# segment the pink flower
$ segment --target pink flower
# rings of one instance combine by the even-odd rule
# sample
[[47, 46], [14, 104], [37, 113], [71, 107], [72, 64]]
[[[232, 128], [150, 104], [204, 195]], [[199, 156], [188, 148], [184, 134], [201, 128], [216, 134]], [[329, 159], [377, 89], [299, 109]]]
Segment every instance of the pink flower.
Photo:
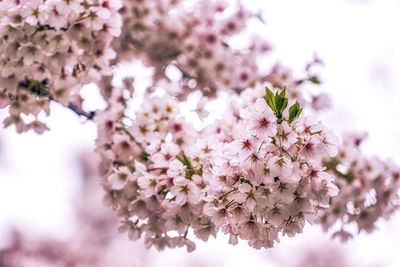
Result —
[[199, 194], [200, 194], [198, 189], [196, 185], [188, 179], [181, 177], [175, 177], [173, 181], [173, 186], [170, 191], [176, 197], [175, 200], [176, 203], [181, 206], [188, 202], [192, 204], [196, 204], [200, 201]]
[[282, 146], [285, 150], [288, 150], [291, 145], [295, 144], [298, 140], [297, 141], [298, 136], [294, 130], [290, 127], [286, 121], [285, 121], [278, 125], [278, 144]]
[[35, 121], [27, 125], [27, 127], [31, 128], [32, 129], [37, 133], [39, 134], [43, 134], [46, 131], [50, 129], [43, 123], [36, 120]]
[[121, 167], [118, 171], [112, 174], [108, 177], [108, 181], [110, 184], [112, 189], [116, 190], [120, 190], [123, 189], [126, 184], [128, 180], [132, 180], [132, 174], [130, 170], [126, 167]]
[[337, 155], [338, 151], [338, 147], [337, 146], [339, 142], [339, 139], [335, 136], [333, 134], [324, 132], [322, 135], [321, 146], [322, 148], [329, 157], [333, 157]]
[[165, 144], [165, 143], [161, 145], [161, 151], [152, 155], [151, 159], [154, 163], [154, 167], [157, 168], [163, 168], [168, 167], [171, 161], [176, 159], [176, 155], [178, 155], [180, 151], [178, 146], [174, 144]]
[[289, 158], [285, 157], [282, 157], [274, 156], [269, 159], [268, 163], [267, 168], [269, 168], [269, 172], [270, 176], [274, 177], [278, 177], [280, 181], [287, 182], [291, 182], [291, 180], [293, 172], [293, 166], [292, 162]]
[[305, 142], [301, 148], [300, 153], [301, 156], [307, 159], [313, 159], [319, 156], [320, 150], [321, 139], [319, 136], [315, 135], [313, 136]]
[[137, 181], [139, 186], [142, 190], [143, 196], [147, 198], [158, 193], [160, 184], [160, 181], [159, 181], [161, 177], [153, 175], [149, 173], [145, 173], [144, 175], [139, 177]]
[[46, 5], [43, 5], [43, 4], [42, 0], [32, 0], [27, 3], [27, 4], [23, 5], [23, 7], [21, 13], [25, 18], [25, 21], [29, 24], [35, 26], [38, 22], [42, 24], [46, 24], [44, 23], [47, 18]]
[[239, 185], [238, 190], [232, 197], [233, 200], [240, 204], [245, 203], [245, 204], [247, 208], [250, 212], [253, 211], [256, 206], [256, 202], [253, 191], [252, 190], [252, 186], [246, 183], [243, 183]]
[[244, 112], [243, 116], [248, 122], [248, 129], [258, 137], [262, 139], [266, 139], [267, 137], [271, 137], [276, 135], [277, 131], [276, 118], [271, 111], [267, 107], [265, 100], [262, 98], [258, 98], [255, 105]]
[[49, 16], [48, 18], [49, 24], [58, 29], [63, 28], [61, 27], [66, 27], [68, 23], [68, 17], [70, 12], [72, 11], [68, 5], [65, 1], [51, 0], [50, 1], [46, 1], [47, 8], [49, 12]]

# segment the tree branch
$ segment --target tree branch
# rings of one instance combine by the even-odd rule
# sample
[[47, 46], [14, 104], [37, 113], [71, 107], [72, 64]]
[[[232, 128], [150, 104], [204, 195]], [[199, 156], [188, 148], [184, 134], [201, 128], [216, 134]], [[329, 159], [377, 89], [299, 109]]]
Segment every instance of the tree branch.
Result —
[[[97, 112], [93, 111], [87, 112], [81, 109], [75, 105], [71, 103], [69, 103], [66, 107], [75, 113], [79, 116], [83, 116], [84, 117], [88, 120], [93, 120], [96, 113]], [[49, 100], [61, 104], [60, 102], [56, 100], [51, 96], [49, 96]]]
[[[56, 99], [53, 96], [50, 92], [48, 84], [48, 79], [46, 78], [40, 81], [31, 79], [25, 77], [24, 81], [19, 82], [18, 87], [26, 91], [39, 97], [46, 97], [49, 101], [53, 101], [62, 105], [70, 109], [79, 116], [83, 116], [88, 120], [93, 120], [95, 115], [95, 111], [88, 112], [84, 111], [79, 107], [71, 103], [66, 106], [61, 103]], [[17, 99], [18, 93], [17, 91], [17, 96], [13, 96], [13, 95], [9, 93], [9, 100], [13, 100]]]

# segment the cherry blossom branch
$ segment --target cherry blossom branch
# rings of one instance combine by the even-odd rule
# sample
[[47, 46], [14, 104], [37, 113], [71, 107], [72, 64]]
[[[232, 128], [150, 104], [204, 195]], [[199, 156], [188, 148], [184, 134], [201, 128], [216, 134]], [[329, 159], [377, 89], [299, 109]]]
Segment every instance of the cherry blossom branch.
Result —
[[[19, 88], [26, 91], [39, 97], [45, 97], [48, 101], [52, 101], [60, 104], [66, 107], [75, 113], [79, 116], [83, 116], [88, 120], [93, 120], [94, 117], [97, 112], [93, 111], [87, 112], [83, 110], [74, 103], [70, 102], [66, 106], [56, 99], [54, 97], [50, 92], [48, 85], [48, 80], [44, 79], [41, 81], [34, 80], [26, 77], [23, 81], [19, 83]], [[11, 100], [15, 99], [15, 95], [14, 97], [10, 92], [9, 95], [9, 99]], [[18, 90], [17, 93], [18, 95]]]
[[132, 141], [134, 142], [141, 148], [142, 152], [145, 152], [145, 150], [141, 143], [137, 142], [135, 138], [129, 131], [129, 130], [124, 127], [117, 127], [116, 129], [117, 131], [121, 131], [128, 135], [131, 140]]
[[[79, 116], [83, 116], [84, 117], [88, 120], [93, 120], [94, 116], [96, 115], [96, 111], [93, 111], [87, 112], [81, 109], [72, 103], [69, 103], [68, 106], [65, 106], [74, 112]], [[53, 99], [53, 101], [58, 102], [59, 104], [59, 102]]]
[[[69, 109], [75, 113], [79, 116], [85, 117], [88, 120], [94, 121], [93, 120], [96, 114], [96, 111], [93, 111], [87, 112], [83, 110], [76, 105], [70, 102], [67, 106], [65, 106], [65, 107]], [[58, 101], [53, 97], [50, 94], [48, 97], [49, 101], [53, 101], [62, 105], [64, 105]]]
[[[85, 117], [88, 120], [93, 120], [96, 114], [96, 111], [93, 111], [87, 112], [83, 110], [74, 104], [69, 102], [67, 106], [64, 105], [49, 94], [47, 96], [45, 95], [39, 95], [33, 92], [30, 93], [32, 93], [35, 95], [43, 98], [44, 96], [48, 101], [52, 101], [62, 105], [75, 113], [79, 116]], [[7, 94], [9, 100], [12, 101], [17, 99], [17, 95], [14, 95], [10, 93]]]

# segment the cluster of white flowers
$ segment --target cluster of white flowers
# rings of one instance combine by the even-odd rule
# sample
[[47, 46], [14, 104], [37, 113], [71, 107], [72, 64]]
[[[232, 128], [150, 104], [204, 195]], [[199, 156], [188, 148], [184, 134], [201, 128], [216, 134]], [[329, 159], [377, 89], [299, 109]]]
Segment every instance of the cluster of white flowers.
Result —
[[[236, 243], [238, 237], [247, 240], [252, 247], [272, 247], [280, 232], [292, 236], [302, 231], [305, 221], [312, 221], [318, 210], [329, 207], [329, 199], [339, 192], [333, 181], [334, 176], [326, 172], [322, 164], [321, 158], [335, 156], [337, 151], [334, 141], [313, 118], [303, 116], [297, 102], [287, 108], [288, 100], [285, 96], [285, 91], [267, 94], [267, 97], [257, 98], [255, 103], [249, 95], [259, 94], [259, 90], [249, 89], [240, 97], [232, 96], [236, 105], [243, 111], [238, 115], [229, 110], [223, 120], [197, 131], [179, 115], [176, 100], [167, 95], [161, 97], [147, 96], [140, 110], [135, 114], [135, 123], [128, 127], [122, 124], [124, 120], [123, 110], [125, 104], [121, 93], [113, 98], [114, 107], [120, 111], [109, 110], [95, 117], [100, 124], [96, 150], [101, 154], [105, 188], [107, 192], [106, 201], [116, 209], [123, 222], [122, 231], [128, 231], [131, 239], [137, 239], [144, 233], [147, 245], [159, 248], [187, 245], [188, 251], [194, 249], [194, 243], [186, 237], [190, 227], [196, 236], [205, 241], [220, 230], [231, 235], [231, 243]], [[275, 100], [267, 106], [268, 97]]]
[[110, 73], [110, 60], [116, 57], [116, 52], [111, 47], [111, 41], [121, 33], [122, 18], [118, 11], [123, 3], [118, 0], [73, 0], [69, 1], [47, 0], [22, 0], [20, 1], [0, 1], [0, 107], [10, 106], [10, 116], [5, 120], [5, 125], [15, 124], [19, 133], [33, 128], [38, 132], [42, 132], [47, 128], [43, 123], [36, 121], [26, 124], [20, 114], [33, 114], [36, 118], [40, 111], [44, 110], [48, 113], [49, 99], [53, 100], [76, 109], [81, 109], [81, 99], [78, 93], [83, 84], [99, 81], [100, 77]]
[[216, 90], [242, 90], [263, 77], [257, 67], [256, 60], [270, 50], [269, 44], [264, 40], [258, 37], [250, 41], [247, 49], [237, 50], [230, 46], [231, 38], [244, 30], [248, 21], [259, 16], [245, 9], [240, 3], [234, 7], [230, 6], [224, 1], [197, 1], [190, 5], [184, 1], [155, 0], [157, 1], [125, 1], [123, 10], [124, 22], [121, 37], [115, 43], [119, 61], [139, 55], [150, 65], [155, 67], [155, 80], [165, 77], [165, 71], [168, 66], [173, 66], [181, 72], [183, 85], [179, 88], [180, 94], [185, 94], [195, 89], [200, 90], [207, 96], [215, 96]]
[[289, 112], [284, 112], [282, 122], [277, 121], [273, 112], [267, 105], [263, 98], [258, 98], [255, 103], [247, 106], [234, 124], [229, 136], [220, 136], [224, 142], [215, 152], [211, 171], [213, 175], [207, 199], [206, 212], [217, 226], [222, 227], [223, 232], [231, 234], [231, 243], [236, 243], [238, 236], [249, 241], [250, 245], [257, 248], [264, 247], [272, 247], [280, 232], [292, 236], [302, 231], [305, 221], [312, 222], [319, 209], [328, 207], [330, 197], [337, 195], [338, 189], [333, 183], [334, 176], [330, 175], [321, 164], [321, 157], [327, 157], [334, 156], [337, 151], [332, 137], [311, 117], [302, 116], [291, 121]]
[[[137, 1], [77, 0], [69, 1], [43, 0], [25, 1], [0, 1], [0, 66], [0, 108], [9, 107], [10, 115], [4, 122], [5, 126], [15, 125], [19, 133], [32, 129], [41, 134], [49, 128], [37, 118], [41, 110], [48, 115], [50, 111], [49, 104], [52, 100], [61, 103], [78, 114], [93, 118], [93, 113], [82, 111], [82, 98], [79, 93], [83, 85], [93, 82], [99, 85], [105, 99], [111, 96], [112, 66], [116, 66], [121, 62], [139, 58], [155, 68], [154, 77], [154, 86], [160, 81], [168, 80], [167, 70], [172, 68], [179, 72], [181, 77], [173, 93], [183, 99], [194, 90], [200, 90], [206, 97], [215, 97], [218, 90], [227, 90], [239, 92], [248, 87], [255, 87], [258, 82], [270, 81], [274, 88], [281, 88], [284, 82], [293, 91], [290, 95], [299, 100], [302, 105], [308, 104], [302, 98], [299, 86], [302, 80], [297, 80], [275, 68], [269, 73], [265, 74], [258, 69], [257, 60], [267, 54], [271, 49], [267, 42], [259, 36], [253, 36], [246, 49], [235, 49], [234, 37], [243, 32], [250, 19], [262, 20], [261, 16], [247, 10], [239, 3], [233, 6], [224, 1], [198, 1], [189, 5], [184, 1], [155, 0], [149, 1]], [[320, 107], [325, 107], [326, 101], [314, 101]]]
[[392, 162], [388, 161], [384, 161], [376, 157], [368, 158], [362, 155], [360, 146], [367, 134], [360, 134], [352, 133], [343, 136], [343, 141], [339, 148], [339, 152], [336, 158], [325, 159], [325, 165], [330, 173], [336, 176], [335, 183], [340, 190], [339, 195], [331, 199], [331, 204], [330, 208], [322, 213], [318, 219], [318, 221], [326, 231], [339, 221], [341, 226], [340, 230], [333, 235], [345, 240], [353, 236], [350, 229], [345, 229], [345, 226], [352, 223], [357, 225], [358, 232], [364, 230], [368, 232], [375, 230], [375, 223], [380, 218], [387, 218], [397, 209], [400, 204], [399, 192], [400, 184], [400, 168]]
[[[196, 139], [197, 133], [191, 125], [178, 118], [177, 101], [170, 97], [147, 97], [140, 111], [136, 113], [135, 123], [127, 128], [122, 122], [125, 103], [121, 93], [112, 96], [113, 108], [98, 114], [95, 118], [99, 124], [99, 136], [97, 140], [97, 149], [101, 156], [102, 162], [101, 166], [104, 177], [104, 187], [107, 192], [106, 202], [118, 211], [118, 215], [123, 219], [121, 231], [128, 231], [130, 239], [137, 239], [144, 233], [147, 246], [155, 245], [160, 250], [166, 246], [173, 247], [187, 245], [189, 250], [194, 250], [194, 243], [186, 238], [188, 227], [197, 223], [202, 228], [207, 223], [213, 227], [207, 218], [203, 218], [198, 185], [194, 181], [197, 176], [196, 182], [201, 183], [201, 170], [188, 167], [178, 160], [178, 156], [185, 157], [183, 150], [189, 149]], [[175, 229], [178, 235], [172, 236], [166, 233]], [[113, 92], [119, 91], [115, 88]]]
[[[302, 231], [305, 221], [313, 221], [315, 217], [327, 228], [339, 219], [345, 223], [356, 221], [360, 229], [372, 230], [375, 220], [392, 212], [395, 207], [399, 173], [396, 167], [379, 160], [361, 158], [350, 137], [346, 137], [337, 157], [336, 139], [310, 116], [306, 116], [301, 107], [320, 110], [330, 106], [327, 94], [308, 95], [303, 85], [308, 83], [319, 84], [320, 80], [310, 69], [322, 63], [317, 57], [306, 67], [306, 78], [296, 79], [289, 70], [278, 64], [265, 74], [259, 70], [257, 61], [270, 51], [268, 43], [258, 35], [251, 40], [246, 49], [235, 49], [234, 37], [242, 33], [251, 19], [263, 20], [259, 15], [248, 11], [239, 3], [231, 7], [224, 1], [122, 0], [20, 0], [16, 1], [0, 1], [0, 108], [8, 107], [10, 115], [4, 120], [5, 127], [14, 124], [19, 133], [32, 129], [41, 134], [49, 128], [37, 118], [42, 111], [49, 114], [49, 101], [56, 101], [97, 123], [99, 133], [95, 148], [101, 157], [101, 170], [107, 203], [114, 208], [122, 219], [121, 231], [127, 231], [132, 240], [144, 235], [146, 244], [157, 248], [187, 246], [188, 250], [194, 249], [194, 243], [187, 237], [190, 228], [199, 239], [206, 240], [221, 230], [230, 236], [230, 243], [236, 243], [239, 236], [255, 248], [272, 247], [280, 234], [292, 236]], [[114, 88], [112, 67], [133, 59], [140, 59], [154, 69], [153, 80], [147, 91], [142, 108], [131, 118], [128, 101], [134, 97], [132, 79], [125, 83], [126, 89]], [[223, 118], [199, 131], [183, 118], [177, 106], [195, 89], [203, 95], [197, 109], [200, 118], [207, 117], [206, 102], [220, 91], [229, 91], [229, 108]], [[108, 106], [106, 110], [88, 113], [82, 110], [81, 86], [91, 82], [97, 83]], [[150, 93], [157, 87], [164, 87], [165, 95], [159, 98]], [[169, 80], [168, 70], [175, 71], [179, 78]], [[260, 84], [268, 83], [273, 89], [264, 91]]]

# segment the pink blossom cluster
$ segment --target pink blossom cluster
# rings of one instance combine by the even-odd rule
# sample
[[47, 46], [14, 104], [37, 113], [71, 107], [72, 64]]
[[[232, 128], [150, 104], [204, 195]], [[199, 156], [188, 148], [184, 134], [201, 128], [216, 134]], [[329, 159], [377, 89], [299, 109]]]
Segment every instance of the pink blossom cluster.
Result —
[[115, 209], [122, 220], [121, 231], [127, 231], [131, 240], [135, 240], [144, 235], [146, 245], [149, 247], [153, 245], [159, 249], [186, 245], [189, 251], [194, 250], [195, 244], [187, 238], [188, 227], [192, 226], [196, 234], [206, 240], [210, 234], [215, 235], [216, 231], [214, 226], [206, 216], [202, 216], [203, 205], [200, 201], [201, 185], [204, 184], [201, 168], [197, 165], [185, 166], [178, 158], [182, 159], [186, 150], [190, 148], [198, 137], [198, 133], [194, 130], [191, 124], [185, 123], [183, 119], [178, 117], [177, 101], [167, 95], [160, 98], [147, 96], [141, 110], [136, 113], [135, 121], [130, 127], [124, 123], [124, 100], [121, 92], [111, 99], [111, 109], [98, 114], [95, 118], [99, 125], [99, 135], [96, 142], [98, 151], [102, 159], [101, 168], [105, 178], [103, 182], [103, 186], [107, 193], [105, 201]]
[[329, 201], [331, 197], [337, 195], [338, 189], [333, 182], [334, 177], [325, 170], [321, 163], [321, 157], [330, 157], [336, 155], [337, 150], [334, 137], [329, 134], [313, 117], [300, 115], [301, 116], [291, 121], [289, 112], [285, 109], [282, 122], [277, 121], [274, 113], [267, 104], [264, 98], [248, 98], [258, 92], [252, 90], [248, 90], [242, 93], [242, 99], [254, 99], [251, 101], [236, 105], [240, 111], [229, 129], [221, 131], [221, 122], [216, 123], [213, 127], [214, 134], [219, 138], [220, 146], [215, 150], [211, 171], [213, 175], [207, 195], [205, 208], [205, 212], [217, 226], [221, 227], [223, 232], [230, 235], [230, 243], [235, 244], [238, 237], [249, 241], [249, 245], [258, 248], [263, 247], [272, 248], [280, 233], [291, 236], [301, 232], [306, 220], [312, 223], [318, 211], [329, 207]]
[[[121, 92], [113, 97], [110, 109], [96, 116], [99, 126], [99, 137], [97, 141], [97, 150], [102, 158], [102, 170], [105, 178], [106, 202], [114, 208], [122, 219], [121, 231], [127, 231], [131, 239], [137, 239], [144, 235], [146, 244], [160, 249], [186, 245], [189, 251], [193, 250], [195, 245], [187, 236], [190, 228], [198, 238], [205, 241], [220, 230], [231, 236], [230, 243], [235, 244], [239, 238], [246, 240], [255, 248], [272, 247], [280, 232], [292, 236], [302, 231], [305, 221], [312, 221], [318, 211], [329, 207], [329, 199], [339, 192], [333, 181], [334, 176], [326, 172], [321, 163], [321, 158], [336, 155], [337, 150], [333, 138], [311, 117], [302, 116], [297, 102], [287, 109], [281, 105], [282, 117], [277, 116], [267, 105], [266, 98], [250, 96], [259, 95], [259, 90], [248, 89], [238, 97], [232, 94], [232, 104], [238, 109], [229, 109], [223, 119], [197, 132], [191, 123], [186, 122], [179, 113], [177, 101], [166, 93], [163, 97], [147, 95], [140, 110], [136, 112], [133, 125], [126, 125], [126, 116], [123, 111], [126, 104]], [[276, 105], [283, 99], [287, 99], [283, 90]]]
[[115, 41], [115, 48], [118, 52], [118, 60], [129, 60], [133, 57], [139, 55], [144, 58], [148, 65], [156, 67], [154, 77], [156, 81], [166, 77], [165, 72], [168, 67], [173, 67], [178, 70], [182, 76], [182, 83], [178, 93], [185, 94], [195, 89], [200, 90], [207, 96], [214, 96], [217, 90], [242, 90], [263, 77], [258, 69], [256, 60], [270, 50], [268, 43], [259, 36], [253, 38], [249, 43], [246, 49], [234, 49], [231, 44], [232, 37], [236, 36], [244, 30], [249, 20], [260, 16], [245, 9], [241, 3], [229, 6], [228, 1], [196, 1], [190, 5], [186, 1], [154, 0], [152, 1], [125, 1], [121, 13], [124, 18], [121, 37]]
[[[234, 38], [243, 32], [251, 19], [263, 20], [259, 15], [247, 10], [239, 3], [233, 7], [224, 1], [197, 1], [190, 5], [184, 1], [155, 0], [149, 1], [136, 1], [76, 0], [72, 1], [37, 0], [33, 1], [0, 2], [0, 32], [2, 39], [0, 43], [0, 108], [9, 107], [10, 116], [4, 121], [5, 126], [15, 125], [19, 133], [32, 129], [39, 133], [48, 130], [47, 126], [37, 118], [41, 111], [50, 114], [49, 104], [51, 100], [61, 103], [78, 114], [91, 118], [94, 114], [82, 111], [82, 99], [79, 93], [82, 86], [91, 82], [98, 83], [106, 100], [110, 95], [112, 75], [111, 66], [116, 66], [121, 62], [139, 58], [144, 59], [148, 65], [155, 67], [154, 85], [163, 80], [168, 79], [167, 70], [172, 68], [178, 71], [181, 77], [172, 91], [182, 99], [192, 90], [200, 90], [207, 97], [216, 96], [217, 91], [228, 90], [239, 92], [248, 87], [254, 87], [258, 82], [270, 81], [274, 87], [281, 86], [286, 83], [300, 103], [304, 106], [300, 85], [303, 80], [297, 80], [275, 68], [268, 74], [262, 73], [258, 68], [257, 60], [270, 51], [270, 46], [261, 36], [254, 36], [245, 49], [234, 49]], [[317, 101], [318, 107], [326, 107], [326, 101]]]
[[[54, 100], [68, 106], [81, 109], [81, 99], [78, 93], [82, 85], [98, 81], [100, 77], [111, 72], [110, 65], [110, 60], [116, 57], [116, 52], [111, 46], [111, 41], [121, 33], [122, 19], [118, 11], [122, 5], [121, 0], [73, 0], [69, 1], [47, 0], [22, 0], [20, 1], [0, 1], [0, 107], [9, 106], [10, 115], [5, 121], [5, 126], [15, 124], [19, 133], [31, 129], [41, 133], [48, 128], [37, 120], [37, 116], [43, 109], [48, 115], [49, 111], [49, 99]], [[27, 123], [20, 114], [31, 114], [36, 118], [33, 122]]]
[[[5, 127], [14, 124], [19, 133], [32, 129], [41, 134], [49, 128], [37, 118], [41, 112], [50, 113], [49, 101], [55, 101], [97, 123], [99, 133], [95, 147], [101, 158], [102, 183], [106, 193], [106, 203], [115, 209], [122, 221], [121, 231], [127, 231], [131, 239], [144, 237], [146, 245], [159, 248], [185, 246], [191, 251], [195, 246], [187, 234], [192, 231], [199, 239], [206, 240], [220, 230], [229, 236], [233, 245], [240, 237], [254, 247], [272, 247], [282, 234], [292, 236], [302, 231], [305, 221], [313, 222], [315, 218], [327, 228], [339, 219], [344, 224], [356, 221], [359, 230], [371, 231], [377, 218], [390, 214], [396, 206], [399, 170], [395, 166], [380, 160], [360, 157], [356, 138], [346, 136], [337, 156], [336, 138], [311, 116], [306, 116], [301, 107], [321, 110], [331, 105], [327, 94], [307, 95], [305, 83], [320, 84], [319, 78], [312, 73], [311, 68], [322, 63], [317, 57], [306, 68], [306, 78], [298, 79], [288, 69], [276, 64], [270, 72], [262, 73], [256, 61], [270, 51], [270, 45], [258, 35], [243, 49], [235, 49], [235, 37], [242, 33], [251, 19], [262, 19], [239, 4], [230, 7], [226, 1], [126, 0], [67, 0], [21, 0], [16, 1], [0, 1], [0, 108], [8, 107], [10, 115], [4, 120]], [[154, 70], [153, 82], [146, 92], [144, 104], [133, 116], [129, 115], [134, 92], [131, 79], [124, 89], [112, 86], [113, 67], [133, 59], [141, 59]], [[201, 130], [195, 130], [194, 123], [186, 121], [178, 107], [195, 89], [203, 95], [196, 111], [200, 118], [207, 117], [206, 103], [220, 91], [228, 91], [228, 108], [223, 118]], [[81, 86], [91, 82], [97, 83], [108, 106], [106, 110], [89, 113], [82, 110]], [[156, 86], [165, 89], [162, 97], [150, 93]], [[167, 72], [172, 69], [180, 76], [171, 82]], [[268, 83], [273, 89], [264, 91], [263, 83]]]
[[330, 174], [335, 175], [335, 183], [341, 192], [337, 196], [331, 199], [331, 204], [329, 209], [324, 211], [318, 219], [318, 221], [326, 231], [339, 222], [341, 229], [333, 234], [345, 241], [352, 236], [350, 228], [345, 230], [346, 225], [356, 224], [359, 233], [363, 230], [367, 232], [373, 231], [376, 227], [376, 223], [379, 218], [387, 218], [399, 207], [400, 168], [391, 161], [384, 161], [376, 157], [370, 158], [362, 155], [360, 146], [367, 134], [350, 133], [343, 136], [343, 141], [339, 148], [339, 152], [335, 158], [325, 159], [325, 165]]

